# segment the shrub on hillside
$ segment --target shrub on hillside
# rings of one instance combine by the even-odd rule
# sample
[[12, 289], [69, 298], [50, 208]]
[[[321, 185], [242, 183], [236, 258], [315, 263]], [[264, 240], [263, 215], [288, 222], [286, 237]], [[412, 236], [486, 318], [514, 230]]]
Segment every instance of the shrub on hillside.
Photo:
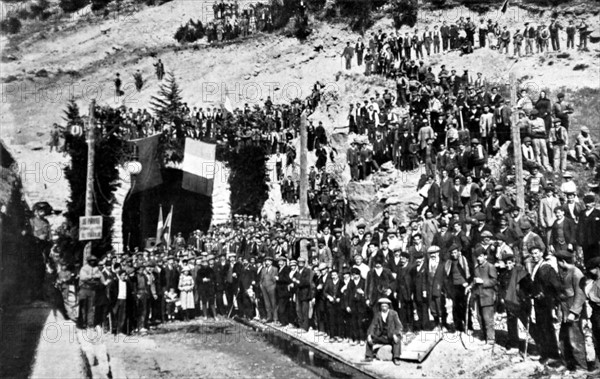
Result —
[[72, 13], [84, 7], [88, 4], [89, 0], [60, 0], [59, 5], [61, 9], [65, 12], [70, 13]]
[[18, 34], [21, 29], [22, 25], [19, 19], [15, 17], [8, 17], [0, 22], [0, 32], [3, 34]]
[[301, 16], [302, 15], [297, 15], [289, 20], [288, 24], [285, 29], [286, 36], [291, 37], [295, 37], [301, 40], [305, 40], [312, 31], [309, 25], [307, 15]]
[[191, 18], [187, 24], [179, 27], [174, 36], [174, 38], [180, 43], [189, 43], [194, 42], [204, 37], [205, 33], [204, 27], [200, 21], [194, 22]]
[[91, 10], [94, 11], [100, 10], [106, 7], [112, 0], [91, 0], [92, 5], [91, 6]]
[[51, 13], [48, 9], [50, 5], [50, 3], [46, 0], [38, 0], [37, 2], [33, 3], [30, 7], [30, 11], [31, 17], [35, 18], [39, 18], [43, 20], [44, 20], [49, 17]]
[[373, 21], [371, 17], [371, 12], [374, 7], [373, 0], [335, 0], [336, 6], [339, 8], [341, 16], [351, 18], [350, 25], [353, 30], [359, 30], [363, 32], [372, 25]]
[[417, 20], [418, 11], [418, 7], [417, 0], [393, 0], [391, 5], [394, 22], [396, 28], [400, 28], [401, 26], [406, 25], [412, 27], [414, 26]]

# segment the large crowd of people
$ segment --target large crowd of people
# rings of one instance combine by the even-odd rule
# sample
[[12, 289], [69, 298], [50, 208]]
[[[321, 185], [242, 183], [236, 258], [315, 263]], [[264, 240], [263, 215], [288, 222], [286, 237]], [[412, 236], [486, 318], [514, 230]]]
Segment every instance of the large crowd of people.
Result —
[[[590, 168], [595, 167], [596, 147], [586, 126], [571, 124], [572, 107], [559, 92], [553, 102], [544, 90], [533, 100], [527, 90], [520, 91], [514, 105], [480, 74], [459, 73], [442, 65], [439, 72], [411, 58], [444, 51], [477, 45], [507, 51], [511, 38], [506, 29], [482, 20], [480, 27], [467, 18], [457, 24], [404, 36], [373, 34], [366, 48], [362, 42], [344, 49], [348, 69], [356, 55], [358, 65], [366, 64], [366, 73], [393, 77], [397, 87], [350, 106], [347, 120], [352, 143], [346, 155], [352, 181], [366, 180], [387, 161], [402, 171], [425, 168], [418, 189], [423, 202], [407, 220], [399, 220], [386, 209], [380, 221], [360, 220], [348, 225], [347, 203], [339, 184], [327, 173], [327, 161], [334, 158], [324, 126], [308, 122], [308, 150], [315, 153], [316, 165], [310, 168], [308, 202], [311, 217], [319, 222], [316, 235], [299, 235], [296, 220], [278, 215], [273, 221], [261, 216], [233, 215], [229, 223], [160, 243], [157, 247], [98, 258], [92, 256], [77, 273], [58, 263], [58, 287], [65, 290], [71, 282], [79, 287], [80, 324], [91, 328], [111, 320], [112, 333], [142, 333], [161, 323], [196, 318], [239, 316], [306, 330], [313, 329], [333, 343], [365, 344], [365, 359], [371, 360], [375, 343], [392, 343], [394, 363], [399, 363], [401, 334], [424, 330], [473, 331], [476, 316], [483, 350], [496, 346], [496, 320], [503, 314], [507, 321], [506, 354], [516, 354], [526, 346], [519, 333], [519, 321], [534, 341], [541, 362], [588, 370], [583, 324], [591, 326], [597, 358], [600, 352], [600, 214], [594, 193], [581, 194], [566, 166], [568, 151], [572, 145], [575, 159]], [[269, 97], [263, 105], [230, 111], [183, 106], [183, 136], [221, 143], [234, 149], [245, 144], [259, 144], [276, 157], [283, 202], [296, 203], [299, 196], [297, 183], [283, 173], [281, 154], [289, 164], [295, 160], [293, 141], [299, 133], [302, 104], [275, 105]], [[511, 127], [517, 121], [523, 146], [511, 147], [521, 150], [526, 173], [525, 208], [519, 207], [509, 182], [510, 166], [503, 177], [493, 177], [488, 160], [511, 141]], [[120, 131], [125, 138], [139, 138], [158, 133], [176, 133], [167, 125], [162, 125], [146, 110], [123, 109], [124, 123]], [[526, 47], [548, 33], [555, 51], [559, 49], [555, 20], [548, 27], [526, 28]], [[319, 102], [321, 86], [317, 83], [305, 106], [314, 109]], [[580, 49], [586, 47], [586, 26], [582, 20]], [[574, 143], [568, 140], [573, 128], [579, 131]]]

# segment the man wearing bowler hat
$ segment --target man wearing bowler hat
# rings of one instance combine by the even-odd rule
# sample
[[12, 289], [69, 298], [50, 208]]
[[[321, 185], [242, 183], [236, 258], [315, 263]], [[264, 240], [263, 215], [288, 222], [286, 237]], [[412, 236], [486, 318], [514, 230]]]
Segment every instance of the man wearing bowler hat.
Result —
[[395, 365], [400, 365], [401, 343], [401, 335], [402, 325], [397, 313], [391, 309], [391, 301], [387, 298], [382, 298], [378, 300], [379, 309], [372, 321], [367, 333], [367, 340], [365, 356], [365, 361], [369, 362], [373, 360], [374, 354], [373, 348], [374, 344], [392, 344], [392, 359]]

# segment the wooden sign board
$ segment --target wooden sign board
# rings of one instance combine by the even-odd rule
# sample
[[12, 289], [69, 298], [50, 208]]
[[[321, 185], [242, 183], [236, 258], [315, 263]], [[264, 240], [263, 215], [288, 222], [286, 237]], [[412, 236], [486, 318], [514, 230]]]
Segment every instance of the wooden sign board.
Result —
[[298, 237], [309, 238], [314, 238], [317, 234], [318, 221], [310, 219], [296, 219], [296, 234]]
[[103, 220], [102, 216], [90, 216], [88, 217], [80, 217], [79, 230], [79, 241], [93, 240], [102, 239], [102, 232]]

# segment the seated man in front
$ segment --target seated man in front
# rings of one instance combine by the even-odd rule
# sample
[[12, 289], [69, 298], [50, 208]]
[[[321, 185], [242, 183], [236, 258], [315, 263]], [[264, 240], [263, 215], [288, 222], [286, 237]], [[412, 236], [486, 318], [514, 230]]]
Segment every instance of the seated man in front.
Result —
[[386, 298], [381, 298], [378, 302], [381, 310], [375, 314], [367, 333], [367, 339], [365, 361], [369, 362], [373, 360], [374, 353], [373, 348], [374, 344], [392, 344], [392, 359], [395, 365], [400, 365], [401, 343], [401, 335], [402, 325], [396, 311], [390, 309], [391, 301]]

